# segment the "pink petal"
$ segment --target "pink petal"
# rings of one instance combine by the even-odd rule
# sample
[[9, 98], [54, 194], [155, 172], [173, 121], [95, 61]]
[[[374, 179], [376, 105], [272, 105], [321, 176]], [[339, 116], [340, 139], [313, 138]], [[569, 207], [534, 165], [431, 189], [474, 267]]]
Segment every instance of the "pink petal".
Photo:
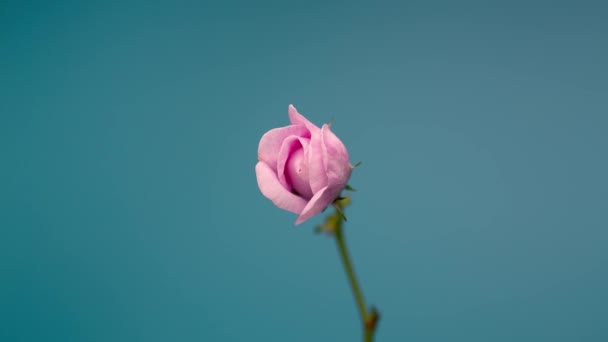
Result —
[[262, 194], [273, 202], [278, 207], [285, 210], [298, 214], [306, 207], [307, 201], [302, 198], [297, 196], [284, 188], [279, 181], [274, 171], [265, 162], [261, 161], [256, 164], [256, 174], [258, 185]]
[[289, 136], [293, 136], [310, 137], [310, 133], [306, 127], [298, 125], [293, 125], [284, 127], [272, 129], [263, 135], [259, 143], [258, 152], [258, 159], [265, 162], [276, 172], [277, 159], [279, 152], [284, 140]]
[[308, 167], [308, 164], [305, 158], [303, 149], [296, 149], [291, 155], [286, 164], [285, 175], [292, 188], [298, 195], [306, 200], [310, 200], [314, 195], [310, 187]]
[[309, 139], [299, 137], [295, 136], [288, 136], [283, 142], [278, 154], [277, 161], [277, 175], [280, 182], [287, 190], [291, 191], [293, 188], [292, 184], [289, 183], [285, 175], [285, 169], [287, 162], [292, 154], [298, 149], [305, 149], [309, 144]]
[[305, 156], [308, 162], [309, 170], [309, 181], [312, 192], [316, 194], [320, 190], [328, 185], [328, 179], [325, 165], [324, 163], [321, 132], [312, 132], [310, 143], [305, 152]]
[[294, 106], [290, 104], [288, 110], [288, 114], [292, 125], [302, 125], [306, 127], [310, 130], [311, 133], [313, 133], [320, 130], [317, 126], [312, 123], [306, 118], [298, 112]]
[[305, 125], [309, 130], [311, 135], [309, 147], [305, 151], [305, 157], [308, 162], [309, 170], [309, 181], [312, 192], [316, 193], [328, 184], [326, 171], [323, 162], [323, 152], [321, 144], [321, 130], [302, 115], [298, 113], [296, 109], [293, 105], [289, 105], [288, 113], [292, 124], [295, 125]]
[[301, 212], [295, 223], [297, 225], [301, 224], [310, 218], [320, 213], [328, 207], [339, 195], [343, 188], [344, 187], [327, 186], [329, 187], [325, 187], [315, 194], [305, 207]]
[[326, 124], [322, 126], [321, 137], [324, 163], [329, 185], [345, 185], [350, 177], [352, 170], [349, 160], [349, 156], [345, 147], [338, 137], [331, 131], [329, 126]]

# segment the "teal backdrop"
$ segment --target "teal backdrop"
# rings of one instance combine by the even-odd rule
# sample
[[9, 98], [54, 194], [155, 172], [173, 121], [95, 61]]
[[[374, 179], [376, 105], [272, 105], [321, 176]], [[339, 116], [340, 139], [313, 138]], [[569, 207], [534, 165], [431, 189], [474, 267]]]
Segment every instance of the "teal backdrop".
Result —
[[383, 313], [376, 341], [608, 341], [608, 5], [600, 1], [338, 1], [259, 2], [241, 1], [194, 2], [170, 1], [3, 1], [0, 7], [0, 341], [352, 341], [360, 340], [358, 315], [333, 239], [312, 232], [322, 215], [294, 228], [295, 215], [277, 209], [259, 193], [254, 170], [258, 141], [267, 130], [288, 124], [287, 109], [290, 102], [317, 125], [335, 119], [333, 129], [349, 149], [352, 162], [363, 161], [350, 180], [357, 191], [347, 215], [346, 235], [366, 298]]

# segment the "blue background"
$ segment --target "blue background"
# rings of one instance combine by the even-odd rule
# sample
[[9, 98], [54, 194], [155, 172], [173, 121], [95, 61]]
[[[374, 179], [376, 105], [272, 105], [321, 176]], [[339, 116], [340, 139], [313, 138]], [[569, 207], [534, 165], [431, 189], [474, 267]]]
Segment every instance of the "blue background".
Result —
[[358, 190], [348, 211], [347, 238], [368, 303], [378, 306], [382, 314], [377, 341], [608, 341], [608, 137], [608, 8], [600, 1], [457, 2], [453, 1], [252, 3], [247, 1], [203, 2], [150, 1], [44, 2], [2, 1], [0, 13], [0, 341], [359, 341], [359, 317], [332, 239], [312, 232], [322, 216], [294, 228], [295, 215], [277, 209], [258, 192], [254, 170], [258, 140], [266, 130], [288, 124], [287, 107], [291, 103], [317, 125], [335, 118], [334, 130], [348, 148], [353, 162], [363, 161], [350, 180]]

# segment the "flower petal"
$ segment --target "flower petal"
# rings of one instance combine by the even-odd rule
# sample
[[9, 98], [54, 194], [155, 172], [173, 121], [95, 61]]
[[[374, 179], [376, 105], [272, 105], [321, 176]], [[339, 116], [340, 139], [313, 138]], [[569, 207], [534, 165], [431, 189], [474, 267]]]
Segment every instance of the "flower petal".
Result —
[[286, 165], [291, 156], [297, 149], [301, 149], [305, 150], [309, 143], [309, 139], [299, 137], [295, 136], [288, 136], [283, 142], [278, 154], [277, 159], [277, 175], [280, 182], [286, 189], [290, 191], [293, 189], [293, 185], [286, 179], [285, 173]]
[[310, 218], [320, 213], [328, 207], [340, 194], [342, 187], [336, 186], [326, 186], [314, 195], [301, 212], [295, 223], [297, 225], [301, 224]]
[[293, 135], [295, 136], [310, 137], [310, 133], [306, 127], [299, 125], [292, 125], [273, 129], [264, 134], [259, 142], [258, 151], [258, 160], [266, 162], [275, 172], [277, 169], [277, 159], [279, 152], [284, 140], [288, 137]]
[[273, 202], [278, 207], [285, 210], [298, 214], [306, 207], [307, 201], [302, 198], [295, 195], [283, 187], [279, 181], [274, 170], [264, 162], [262, 160], [256, 164], [256, 174], [258, 185], [262, 194]]
[[306, 118], [298, 112], [294, 106], [290, 104], [288, 110], [288, 114], [292, 125], [302, 125], [308, 128], [310, 131], [312, 133], [321, 129], [312, 123]]
[[324, 124], [321, 130], [321, 137], [324, 163], [329, 185], [345, 185], [350, 177], [352, 170], [349, 160], [349, 155], [344, 145], [336, 135], [332, 132], [327, 124]]
[[285, 172], [285, 176], [292, 187], [293, 191], [299, 196], [308, 201], [313, 197], [313, 193], [310, 187], [308, 167], [308, 164], [305, 158], [303, 149], [296, 149], [292, 154], [286, 164]]
[[305, 151], [305, 157], [308, 162], [309, 170], [309, 181], [312, 192], [316, 194], [320, 190], [328, 185], [328, 179], [325, 165], [324, 163], [321, 132], [312, 132], [310, 143], [308, 147]]

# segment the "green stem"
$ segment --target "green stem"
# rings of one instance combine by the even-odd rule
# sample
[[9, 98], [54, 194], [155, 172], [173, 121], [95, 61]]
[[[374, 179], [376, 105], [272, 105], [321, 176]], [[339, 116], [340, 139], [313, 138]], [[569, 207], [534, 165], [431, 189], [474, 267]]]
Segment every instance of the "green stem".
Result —
[[357, 303], [362, 322], [366, 322], [368, 318], [367, 310], [365, 304], [364, 298], [361, 291], [348, 253], [343, 234], [341, 227], [341, 224], [339, 224], [335, 232], [336, 241], [338, 246], [343, 263], [354, 295], [355, 299]]
[[352, 263], [346, 246], [342, 228], [342, 216], [340, 216], [335, 228], [335, 234], [336, 240], [345, 269], [358, 307], [364, 331], [364, 342], [372, 342], [378, 318], [378, 314], [374, 309], [370, 314], [366, 307], [363, 295], [356, 277]]
[[373, 340], [374, 329], [371, 329], [365, 328], [364, 333], [364, 342], [372, 342]]

